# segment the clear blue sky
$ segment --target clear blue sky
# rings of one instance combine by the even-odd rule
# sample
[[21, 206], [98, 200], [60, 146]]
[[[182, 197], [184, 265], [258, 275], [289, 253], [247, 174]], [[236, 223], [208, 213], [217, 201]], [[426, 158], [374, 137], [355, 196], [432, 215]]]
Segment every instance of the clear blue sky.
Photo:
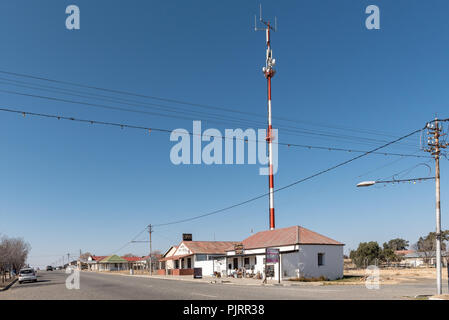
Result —
[[[45, 266], [69, 252], [89, 251], [98, 255], [110, 254], [127, 242], [149, 223], [156, 224], [206, 213], [267, 192], [267, 177], [258, 175], [258, 165], [175, 166], [170, 162], [169, 153], [172, 146], [168, 134], [136, 131], [0, 113], [0, 234], [25, 238], [31, 244], [30, 263]], [[273, 54], [277, 61], [277, 73], [273, 81], [273, 115], [299, 121], [294, 123], [274, 121], [274, 127], [280, 127], [279, 141], [367, 150], [383, 143], [365, 139], [388, 140], [422, 127], [435, 116], [448, 117], [449, 26], [447, 1], [401, 0], [392, 1], [310, 0], [304, 1], [262, 2], [265, 17], [278, 17], [279, 32], [272, 35]], [[265, 38], [263, 32], [255, 33], [252, 28], [259, 1], [127, 1], [47, 0], [35, 1], [7, 0], [0, 3], [0, 70], [29, 74], [90, 85], [240, 110], [266, 115], [266, 81], [261, 72], [265, 57]], [[430, 182], [361, 189], [355, 187], [356, 182], [390, 176], [427, 160], [414, 158], [395, 161], [397, 157], [371, 155], [346, 166], [276, 194], [275, 201], [277, 227], [301, 225], [345, 243], [345, 250], [353, 249], [362, 241], [385, 241], [399, 236], [415, 243], [418, 237], [434, 230], [434, 184]], [[183, 231], [192, 233], [195, 240], [241, 240], [254, 231], [266, 230], [268, 226], [268, 199], [263, 199], [220, 214], [195, 221], [155, 229], [154, 248], [162, 251], [179, 242]], [[0, 105], [17, 109], [172, 129], [193, 127], [191, 121], [95, 108], [14, 95], [0, 92]], [[280, 187], [352, 157], [350, 153], [279, 147], [279, 172], [275, 177], [275, 187]], [[71, 32], [65, 28], [65, 7], [70, 4], [79, 5], [81, 12], [81, 30]], [[448, 228], [448, 206], [447, 159], [442, 161], [442, 228]], [[370, 4], [379, 5], [381, 12], [381, 30], [365, 29], [365, 8]], [[420, 154], [419, 135], [386, 151]], [[291, 135], [281, 129], [287, 125], [338, 136]], [[0, 78], [0, 89], [58, 97], [63, 95], [7, 85]], [[148, 244], [133, 244], [118, 253], [148, 253]], [[425, 166], [419, 166], [407, 176], [427, 176], [429, 172]], [[205, 127], [235, 128], [241, 125], [206, 123]], [[355, 135], [358, 139], [342, 140], [340, 135]], [[8, 77], [22, 82], [33, 80]], [[34, 81], [46, 85], [59, 85]]]

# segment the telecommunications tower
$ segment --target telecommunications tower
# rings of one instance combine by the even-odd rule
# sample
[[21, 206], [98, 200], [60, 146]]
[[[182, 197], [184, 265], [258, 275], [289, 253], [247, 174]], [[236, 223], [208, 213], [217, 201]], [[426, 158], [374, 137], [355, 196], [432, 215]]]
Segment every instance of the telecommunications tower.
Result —
[[267, 47], [266, 54], [266, 63], [262, 70], [267, 80], [268, 96], [267, 108], [268, 110], [268, 126], [266, 139], [268, 146], [269, 170], [269, 220], [270, 230], [275, 230], [274, 192], [273, 162], [272, 145], [272, 141], [276, 138], [273, 136], [272, 121], [271, 89], [271, 80], [275, 73], [274, 67], [275, 65], [275, 60], [272, 56], [272, 53], [270, 39], [270, 32], [273, 31], [275, 32], [277, 28], [277, 24], [276, 17], [274, 27], [267, 21], [263, 20], [262, 15], [262, 9], [260, 5], [260, 12], [259, 23], [262, 27], [257, 27], [257, 20], [255, 15], [255, 31], [266, 31], [266, 43]]

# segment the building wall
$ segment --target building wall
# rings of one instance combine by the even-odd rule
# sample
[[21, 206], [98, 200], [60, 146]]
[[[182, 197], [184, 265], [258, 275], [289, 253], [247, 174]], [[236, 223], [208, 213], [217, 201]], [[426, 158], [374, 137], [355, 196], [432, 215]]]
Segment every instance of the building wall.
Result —
[[[301, 246], [278, 247], [281, 252], [281, 279], [285, 279], [298, 277], [313, 278], [318, 278], [322, 276], [332, 280], [343, 277], [343, 246], [331, 245], [299, 245]], [[254, 266], [254, 273], [260, 272], [261, 274], [265, 274], [265, 266], [264, 262], [265, 256], [264, 249], [259, 249], [255, 250], [245, 250], [245, 254], [252, 254], [250, 257], [250, 264], [254, 264], [254, 258], [256, 262]], [[238, 258], [238, 268], [243, 267], [244, 257], [238, 257], [232, 256], [233, 251], [228, 253], [227, 260], [227, 264], [233, 265], [234, 258]], [[276, 262], [274, 269], [275, 276], [268, 280], [279, 280], [279, 267]], [[324, 253], [324, 265], [318, 266], [318, 253]], [[233, 271], [228, 269], [228, 276]]]
[[[343, 276], [343, 246], [331, 245], [300, 245], [299, 251], [282, 255], [282, 273], [286, 278], [291, 277], [320, 278], [319, 277], [323, 276], [328, 279], [332, 280], [344, 277]], [[320, 266], [318, 264], [318, 253], [324, 253], [324, 264]]]
[[213, 271], [214, 261], [212, 260], [207, 260], [203, 261], [195, 261], [194, 264], [194, 268], [202, 268], [202, 275], [205, 276], [209, 276], [213, 275]]

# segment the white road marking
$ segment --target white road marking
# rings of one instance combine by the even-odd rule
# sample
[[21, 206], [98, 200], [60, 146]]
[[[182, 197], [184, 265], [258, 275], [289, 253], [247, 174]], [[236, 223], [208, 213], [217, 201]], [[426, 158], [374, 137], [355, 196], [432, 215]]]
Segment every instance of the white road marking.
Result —
[[198, 293], [191, 293], [194, 295], [198, 295], [208, 297], [217, 298], [217, 296], [210, 295]]

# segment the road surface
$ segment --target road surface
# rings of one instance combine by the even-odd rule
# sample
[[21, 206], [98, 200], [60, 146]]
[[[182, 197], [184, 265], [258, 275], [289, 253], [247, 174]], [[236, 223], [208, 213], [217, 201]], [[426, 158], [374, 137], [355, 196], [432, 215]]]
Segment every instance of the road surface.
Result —
[[110, 300], [129, 299], [138, 300], [142, 299], [153, 300], [161, 299], [180, 300], [205, 300], [209, 299], [242, 300], [307, 299], [337, 299], [341, 300], [362, 299], [403, 299], [417, 295], [431, 295], [435, 293], [435, 285], [433, 280], [424, 280], [406, 284], [381, 286], [380, 290], [369, 290], [360, 285], [337, 285], [315, 286], [308, 285], [294, 286], [255, 286], [228, 284], [211, 284], [203, 282], [196, 282], [148, 278], [86, 272], [80, 272], [80, 289], [67, 289], [65, 283], [68, 276], [64, 271], [39, 271], [38, 276], [38, 282], [21, 284], [17, 282], [8, 290], [0, 293], [0, 300], [20, 299], [31, 300], [46, 300], [50, 299], [63, 300], [80, 300], [105, 299]]

